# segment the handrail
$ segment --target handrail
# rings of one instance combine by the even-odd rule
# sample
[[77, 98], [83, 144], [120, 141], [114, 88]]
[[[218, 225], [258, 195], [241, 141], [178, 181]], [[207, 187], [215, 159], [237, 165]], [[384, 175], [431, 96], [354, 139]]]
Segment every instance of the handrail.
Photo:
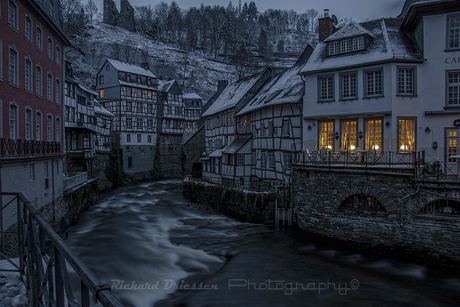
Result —
[[79, 278], [81, 286], [81, 306], [89, 306], [90, 292], [94, 301], [110, 307], [123, 306], [119, 300], [112, 294], [110, 286], [103, 284], [74, 253], [34, 207], [21, 193], [0, 193], [0, 195], [11, 195], [18, 199], [18, 227], [20, 251], [20, 274], [25, 276], [30, 298], [33, 306], [46, 306], [50, 305], [61, 306], [67, 305], [65, 299], [69, 306], [77, 303], [71, 288], [66, 264], [70, 264]]

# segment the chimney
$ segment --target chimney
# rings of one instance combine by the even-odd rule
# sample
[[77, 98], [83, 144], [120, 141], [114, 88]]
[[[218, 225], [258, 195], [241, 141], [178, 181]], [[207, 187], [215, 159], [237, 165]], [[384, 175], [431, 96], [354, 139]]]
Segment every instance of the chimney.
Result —
[[143, 62], [142, 64], [141, 62], [141, 67], [146, 70], [149, 70], [149, 63], [147, 62]]
[[218, 84], [217, 88], [218, 92], [219, 90], [222, 91], [228, 84], [229, 83], [228, 80], [218, 80]]
[[333, 20], [332, 19], [329, 15], [329, 9], [325, 9], [324, 12], [324, 17], [318, 19], [319, 25], [319, 41], [323, 41], [328, 37], [333, 34], [335, 29]]

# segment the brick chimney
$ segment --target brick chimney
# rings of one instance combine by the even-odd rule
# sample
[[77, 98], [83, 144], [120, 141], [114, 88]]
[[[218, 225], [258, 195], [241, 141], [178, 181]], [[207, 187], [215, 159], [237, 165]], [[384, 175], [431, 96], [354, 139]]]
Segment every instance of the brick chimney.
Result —
[[335, 29], [334, 23], [332, 19], [329, 15], [329, 9], [325, 9], [324, 12], [324, 17], [318, 19], [319, 25], [319, 41], [323, 41], [328, 37], [334, 33]]

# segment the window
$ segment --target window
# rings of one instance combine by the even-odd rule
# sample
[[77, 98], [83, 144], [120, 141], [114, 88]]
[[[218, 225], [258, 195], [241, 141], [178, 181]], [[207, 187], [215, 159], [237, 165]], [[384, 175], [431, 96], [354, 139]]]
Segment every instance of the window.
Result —
[[37, 141], [41, 141], [42, 131], [42, 116], [40, 112], [37, 112], [36, 115], [36, 139]]
[[104, 75], [100, 75], [102, 76], [99, 76], [98, 81], [99, 79], [99, 85], [103, 85], [104, 83]]
[[143, 119], [141, 118], [137, 118], [137, 128], [138, 130], [142, 130], [143, 126]]
[[9, 113], [9, 138], [12, 139], [17, 139], [18, 137], [18, 107], [14, 104], [10, 104]]
[[59, 46], [56, 46], [56, 64], [60, 66], [61, 66], [61, 50]]
[[290, 137], [290, 124], [289, 120], [283, 120], [282, 127], [282, 136], [285, 137]]
[[52, 59], [53, 55], [53, 43], [51, 38], [48, 38], [47, 45], [47, 54], [48, 58]]
[[100, 98], [104, 98], [105, 93], [104, 89], [100, 89], [99, 92], [99, 96]]
[[55, 11], [54, 2], [52, 1], [50, 1], [50, 15], [54, 20], [55, 16]]
[[367, 97], [375, 97], [382, 96], [383, 94], [383, 73], [382, 69], [376, 69], [378, 70], [373, 70], [365, 71], [365, 91], [364, 96]]
[[60, 98], [61, 94], [60, 92], [61, 88], [60, 81], [59, 79], [56, 79], [55, 84], [55, 100], [57, 104], [60, 104]]
[[238, 154], [237, 157], [237, 165], [244, 165], [244, 155], [240, 154]]
[[447, 87], [448, 87], [447, 93], [448, 97], [447, 96], [448, 106], [460, 106], [460, 71], [450, 71], [452, 72], [448, 72], [447, 79], [448, 79], [448, 83]]
[[261, 165], [262, 167], [266, 167], [267, 161], [267, 153], [266, 151], [262, 151], [261, 154]]
[[332, 75], [330, 76], [323, 76], [318, 78], [319, 86], [319, 101], [323, 102], [324, 101], [330, 101], [334, 100], [334, 80]]
[[41, 96], [42, 94], [42, 72], [40, 67], [38, 65], [36, 68], [36, 95]]
[[[127, 142], [131, 142], [131, 134], [127, 134]], [[129, 148], [128, 146], [127, 150], [128, 152], [128, 148]]]
[[38, 26], [37, 25], [36, 32], [36, 48], [40, 50], [40, 51], [43, 50], [43, 34], [41, 28]]
[[24, 79], [25, 85], [24, 83], [25, 89], [26, 91], [31, 92], [32, 92], [32, 63], [29, 58], [26, 58], [25, 63], [25, 74]]
[[361, 50], [364, 49], [364, 38], [362, 37], [356, 37], [358, 38], [353, 38], [352, 45], [353, 43], [353, 51]]
[[32, 139], [32, 110], [30, 109], [26, 109], [25, 114], [25, 139], [29, 141]]
[[110, 65], [108, 64], [106, 64], [106, 71], [109, 71], [110, 69]]
[[153, 120], [151, 119], [147, 119], [147, 129], [153, 129]]
[[343, 74], [340, 76], [341, 86], [341, 99], [345, 100], [348, 99], [356, 99], [357, 97], [357, 77], [356, 73], [345, 73], [347, 74]]
[[13, 48], [11, 47], [9, 50], [9, 82], [10, 84], [18, 86], [18, 55], [17, 51]]
[[283, 153], [284, 166], [285, 170], [290, 169], [291, 167], [291, 153], [287, 152]]
[[143, 111], [143, 104], [141, 103], [137, 103], [136, 108], [138, 113], [142, 113]]
[[51, 74], [48, 73], [47, 76], [47, 99], [48, 101], [52, 101], [52, 78]]
[[151, 143], [152, 141], [152, 135], [148, 135], [147, 138], [148, 136], [148, 143]]
[[126, 127], [127, 129], [131, 129], [132, 127], [132, 118], [126, 118]]
[[341, 149], [343, 150], [355, 150], [357, 146], [357, 123], [356, 119], [351, 121], [342, 121], [342, 128]]
[[416, 126], [415, 119], [399, 118], [398, 121], [398, 152], [411, 152], [415, 150], [415, 128]]
[[456, 16], [452, 16], [448, 17], [447, 22], [447, 49], [459, 49], [460, 47], [460, 15], [454, 15]]
[[342, 40], [340, 43], [340, 49], [341, 53], [346, 53], [351, 51], [351, 40], [349, 39], [345, 39], [347, 40]]
[[268, 152], [268, 164], [269, 168], [275, 168], [275, 160], [274, 153], [275, 152], [272, 151]]
[[148, 114], [152, 114], [153, 112], [153, 105], [149, 104], [147, 104], [147, 112]]
[[8, 22], [9, 26], [10, 26], [16, 30], [18, 30], [18, 8], [14, 0], [9, 0], [8, 5]]
[[61, 123], [60, 118], [56, 118], [55, 123], [55, 141], [58, 143], [60, 143], [60, 139]]
[[416, 76], [415, 72], [415, 68], [407, 68], [399, 67], [398, 70], [398, 82], [397, 87], [398, 95], [411, 96], [415, 96], [416, 92], [415, 91], [415, 76]]
[[137, 142], [140, 143], [141, 143], [142, 140], [141, 135], [142, 134], [137, 134]]
[[50, 142], [52, 141], [52, 117], [53, 116], [49, 115], [47, 117], [47, 141]]
[[333, 121], [329, 121], [327, 122], [321, 122], [319, 125], [319, 144], [318, 148], [320, 149], [324, 149], [333, 150], [334, 148], [334, 123]]
[[380, 119], [369, 119], [365, 121], [365, 130], [366, 134], [365, 145], [365, 150], [382, 150], [383, 146], [382, 141], [383, 137], [382, 130], [382, 125], [383, 121]]
[[31, 18], [27, 15], [25, 18], [25, 39], [30, 42], [32, 42], [32, 22]]
[[132, 110], [132, 102], [128, 101], [126, 103], [126, 110], [127, 112], [131, 112]]
[[128, 168], [132, 168], [133, 164], [133, 160], [132, 157], [128, 157]]
[[329, 55], [334, 55], [339, 53], [339, 42], [333, 42], [329, 43]]

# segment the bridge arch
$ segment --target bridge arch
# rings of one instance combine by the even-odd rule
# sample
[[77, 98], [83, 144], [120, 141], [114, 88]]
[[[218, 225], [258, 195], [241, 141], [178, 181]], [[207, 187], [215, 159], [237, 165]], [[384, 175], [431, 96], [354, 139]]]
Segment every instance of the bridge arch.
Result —
[[372, 196], [361, 193], [359, 194], [350, 195], [341, 202], [340, 208], [355, 209], [365, 210], [386, 211], [384, 206], [383, 205], [379, 200]]

